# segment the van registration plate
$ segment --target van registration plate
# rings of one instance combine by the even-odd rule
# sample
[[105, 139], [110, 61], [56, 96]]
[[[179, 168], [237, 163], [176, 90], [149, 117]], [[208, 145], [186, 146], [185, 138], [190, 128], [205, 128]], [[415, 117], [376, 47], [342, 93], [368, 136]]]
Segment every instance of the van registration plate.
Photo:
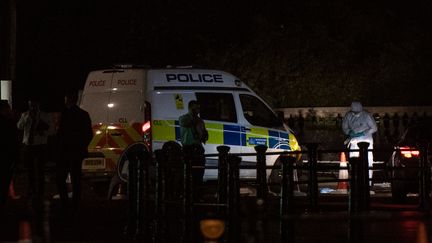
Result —
[[87, 158], [83, 160], [82, 170], [98, 170], [105, 169], [105, 158]]

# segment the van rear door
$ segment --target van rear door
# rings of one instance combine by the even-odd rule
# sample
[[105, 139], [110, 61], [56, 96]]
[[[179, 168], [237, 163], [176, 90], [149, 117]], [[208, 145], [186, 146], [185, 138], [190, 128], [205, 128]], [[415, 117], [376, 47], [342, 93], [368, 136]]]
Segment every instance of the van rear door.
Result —
[[83, 171], [100, 172], [106, 172], [115, 168], [111, 160], [107, 159], [104, 150], [107, 144], [107, 139], [106, 132], [107, 128], [108, 112], [109, 95], [110, 91], [113, 74], [113, 72], [103, 71], [94, 71], [89, 74], [84, 89], [81, 99], [80, 107], [89, 113], [92, 123], [93, 132], [94, 136], [88, 147], [89, 151], [89, 158], [86, 158], [83, 162]]
[[117, 70], [113, 73], [111, 85], [109, 92], [108, 102], [106, 105], [108, 111], [106, 121], [105, 120], [106, 128], [105, 134], [106, 138], [105, 153], [110, 160], [115, 164], [118, 162], [118, 159], [127, 146], [135, 142], [142, 141], [141, 127], [144, 121], [144, 106], [145, 102], [144, 95], [144, 83], [145, 71], [141, 69], [126, 69], [124, 70]]
[[89, 156], [98, 158], [99, 159], [91, 158], [84, 160], [83, 167], [83, 171], [88, 172], [102, 171], [112, 173], [115, 171], [118, 158], [125, 148], [130, 144], [136, 141], [141, 141], [142, 137], [140, 132], [144, 116], [144, 79], [145, 71], [138, 69], [119, 70], [114, 70], [96, 71], [89, 74], [83, 94], [81, 105], [83, 109], [89, 112], [92, 121], [94, 133], [94, 137], [89, 146]]

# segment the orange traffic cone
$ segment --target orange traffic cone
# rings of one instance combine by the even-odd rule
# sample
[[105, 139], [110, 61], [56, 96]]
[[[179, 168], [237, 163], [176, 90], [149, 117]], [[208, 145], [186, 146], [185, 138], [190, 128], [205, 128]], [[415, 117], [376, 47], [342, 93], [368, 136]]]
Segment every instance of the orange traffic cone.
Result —
[[[348, 177], [347, 163], [346, 156], [344, 152], [341, 152], [340, 157], [340, 165], [339, 176], [339, 180], [347, 180], [349, 176]], [[338, 181], [337, 190], [340, 192], [347, 193], [347, 192], [349, 185], [347, 181]]]
[[19, 238], [17, 242], [20, 243], [31, 243], [32, 241], [31, 227], [29, 222], [27, 221], [21, 221], [19, 225]]
[[419, 227], [417, 234], [417, 243], [429, 243], [428, 236], [428, 235], [425, 224], [422, 222], [420, 222]]
[[17, 195], [16, 194], [14, 188], [14, 184], [12, 180], [9, 187], [9, 192], [8, 194], [10, 198], [14, 199], [18, 199], [21, 197]]

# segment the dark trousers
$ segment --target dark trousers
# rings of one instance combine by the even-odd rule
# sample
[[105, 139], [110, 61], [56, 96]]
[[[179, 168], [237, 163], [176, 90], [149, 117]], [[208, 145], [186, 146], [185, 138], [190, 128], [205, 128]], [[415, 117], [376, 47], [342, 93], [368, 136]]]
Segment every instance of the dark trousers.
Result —
[[84, 157], [81, 153], [70, 151], [66, 151], [68, 152], [63, 152], [60, 158], [57, 162], [57, 172], [56, 181], [61, 201], [64, 208], [69, 206], [68, 192], [66, 180], [69, 173], [70, 175], [72, 186], [72, 207], [78, 207], [81, 199], [82, 188], [81, 184], [82, 174], [82, 161]]
[[39, 208], [43, 206], [44, 195], [45, 173], [45, 166], [47, 151], [47, 145], [28, 145], [23, 148], [23, 158], [24, 162], [27, 167], [28, 171], [28, 193], [32, 200], [33, 206]]

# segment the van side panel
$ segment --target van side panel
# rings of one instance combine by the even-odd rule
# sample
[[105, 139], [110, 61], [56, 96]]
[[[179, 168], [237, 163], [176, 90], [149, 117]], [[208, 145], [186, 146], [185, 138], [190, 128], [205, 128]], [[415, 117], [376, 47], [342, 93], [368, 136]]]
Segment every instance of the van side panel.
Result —
[[204, 124], [208, 132], [209, 136], [207, 143], [210, 144], [224, 144], [224, 135], [223, 130], [224, 132], [224, 126], [223, 124], [215, 123], [208, 123], [210, 122]]
[[[249, 119], [254, 118], [253, 114], [263, 114], [262, 117], [271, 117], [257, 109], [252, 109], [258, 104], [270, 111], [270, 107], [255, 94], [247, 85], [231, 74], [218, 70], [196, 69], [113, 69], [90, 72], [83, 93], [81, 107], [89, 112], [92, 120], [95, 135], [89, 146], [90, 157], [83, 162], [83, 172], [95, 172], [114, 173], [118, 158], [127, 146], [136, 141], [152, 142], [152, 150], [160, 149], [166, 141], [181, 141], [178, 118], [188, 112], [188, 103], [192, 100], [198, 100], [205, 108], [201, 114], [205, 122], [205, 126], [209, 133], [209, 139], [204, 146], [206, 154], [217, 154], [217, 146], [224, 145], [230, 146], [230, 153], [253, 152], [256, 145], [265, 145], [269, 147], [268, 151], [281, 151], [300, 150], [297, 140], [291, 132], [271, 123], [257, 123]], [[255, 170], [244, 170], [239, 173], [241, 177], [255, 178]], [[217, 177], [217, 170], [207, 169], [205, 173], [205, 179], [213, 179]], [[257, 156], [244, 156], [242, 162], [255, 163]], [[207, 158], [207, 165], [212, 166], [217, 165], [217, 156]], [[277, 159], [277, 155], [267, 157], [267, 164], [272, 165]], [[245, 105], [248, 110], [243, 107], [243, 100]], [[150, 118], [152, 123], [147, 123]]]
[[176, 129], [176, 121], [174, 120], [153, 120], [152, 123], [152, 127], [153, 141], [176, 141], [177, 134]]

